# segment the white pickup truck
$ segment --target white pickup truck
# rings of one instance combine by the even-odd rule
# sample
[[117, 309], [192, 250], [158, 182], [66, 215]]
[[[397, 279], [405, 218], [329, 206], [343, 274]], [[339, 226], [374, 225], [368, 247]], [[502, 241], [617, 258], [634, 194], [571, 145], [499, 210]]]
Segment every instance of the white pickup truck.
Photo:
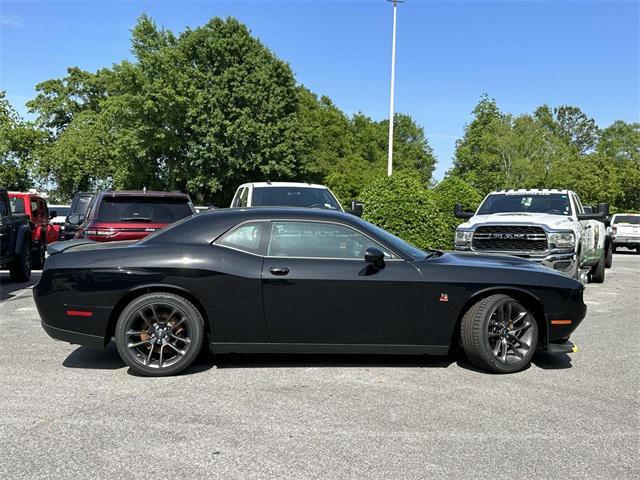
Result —
[[257, 207], [275, 207], [282, 206], [295, 207], [322, 208], [340, 211], [344, 211], [338, 200], [328, 187], [316, 184], [289, 182], [254, 182], [240, 185], [236, 191], [230, 206], [232, 208]]
[[460, 204], [456, 205], [455, 212], [456, 217], [468, 220], [456, 229], [454, 249], [476, 252], [508, 254], [533, 260], [580, 280], [600, 283], [604, 281], [607, 258], [605, 217], [608, 213], [608, 204], [599, 204], [597, 213], [586, 213], [578, 196], [573, 191], [540, 189], [536, 190], [508, 190], [491, 192], [485, 198], [475, 213], [463, 212]]
[[613, 241], [613, 248], [614, 250], [620, 247], [625, 247], [629, 249], [634, 249], [635, 247], [637, 253], [640, 254], [640, 214], [620, 213], [612, 216], [611, 221], [611, 225]]

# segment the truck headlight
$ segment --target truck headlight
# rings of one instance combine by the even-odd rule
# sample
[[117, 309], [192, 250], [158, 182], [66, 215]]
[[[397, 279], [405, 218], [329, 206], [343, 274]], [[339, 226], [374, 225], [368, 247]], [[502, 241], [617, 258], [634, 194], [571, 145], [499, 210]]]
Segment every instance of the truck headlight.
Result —
[[575, 235], [570, 232], [559, 232], [555, 233], [549, 233], [549, 242], [556, 248], [573, 248], [575, 245]]
[[464, 247], [469, 246], [472, 240], [473, 236], [473, 231], [456, 230], [455, 237], [455, 246]]

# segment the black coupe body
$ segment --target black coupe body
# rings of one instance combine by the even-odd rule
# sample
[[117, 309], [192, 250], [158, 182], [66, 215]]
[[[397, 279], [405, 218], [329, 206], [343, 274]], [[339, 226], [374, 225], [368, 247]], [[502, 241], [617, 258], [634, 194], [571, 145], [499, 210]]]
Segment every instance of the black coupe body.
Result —
[[525, 368], [536, 349], [565, 352], [573, 350], [568, 338], [586, 314], [582, 285], [568, 276], [516, 257], [423, 251], [352, 215], [317, 209], [259, 208], [218, 210], [189, 217], [139, 242], [100, 243], [82, 240], [54, 243], [34, 295], [44, 328], [51, 337], [72, 343], [104, 347], [113, 337], [124, 360], [137, 371], [151, 375], [173, 374], [189, 365], [204, 342], [215, 352], [370, 353], [447, 354], [452, 344], [461, 343], [473, 363], [493, 371], [508, 372]]

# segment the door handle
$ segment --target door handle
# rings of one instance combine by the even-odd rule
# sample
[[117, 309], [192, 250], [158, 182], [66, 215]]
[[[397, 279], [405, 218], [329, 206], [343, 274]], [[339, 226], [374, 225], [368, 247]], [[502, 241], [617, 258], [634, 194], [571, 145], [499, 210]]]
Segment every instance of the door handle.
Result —
[[278, 276], [282, 276], [287, 275], [290, 271], [289, 267], [271, 267], [269, 270], [272, 274]]

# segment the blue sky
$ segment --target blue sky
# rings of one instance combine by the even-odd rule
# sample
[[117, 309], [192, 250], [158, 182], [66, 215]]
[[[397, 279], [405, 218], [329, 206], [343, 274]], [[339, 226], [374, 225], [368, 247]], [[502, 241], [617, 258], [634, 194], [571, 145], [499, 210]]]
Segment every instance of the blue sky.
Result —
[[[516, 114], [533, 111], [537, 105], [577, 104], [603, 127], [618, 119], [640, 122], [640, 1], [446, 1], [408, 0], [398, 8], [396, 111], [409, 114], [423, 126], [439, 160], [435, 178], [440, 178], [450, 166], [456, 139], [460, 137], [482, 92], [495, 98], [502, 109]], [[131, 1], [0, 1], [0, 86], [20, 113], [27, 114], [23, 103], [34, 96], [34, 85], [46, 79], [64, 76], [66, 67], [73, 65], [92, 71], [130, 57], [129, 33], [140, 13], [147, 12], [158, 24], [177, 32], [203, 24], [212, 16], [233, 16], [246, 23], [256, 36], [291, 66], [298, 80], [318, 94], [326, 94], [348, 114], [360, 111], [378, 120], [388, 116], [391, 36], [391, 5], [384, 0], [338, 1]]]

